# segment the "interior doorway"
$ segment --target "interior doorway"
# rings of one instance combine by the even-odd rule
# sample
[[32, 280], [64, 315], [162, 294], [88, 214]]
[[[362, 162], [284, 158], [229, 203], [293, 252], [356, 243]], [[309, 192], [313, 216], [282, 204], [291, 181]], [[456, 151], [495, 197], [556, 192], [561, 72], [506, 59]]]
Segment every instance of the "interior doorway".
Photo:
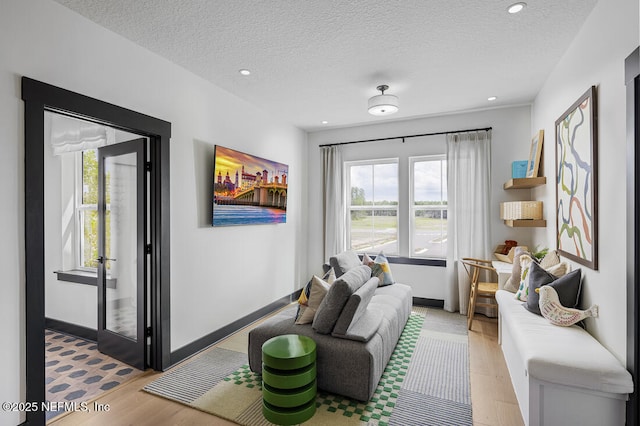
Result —
[[45, 196], [45, 271], [56, 271], [45, 275], [45, 379], [48, 420], [65, 411], [65, 403], [85, 402], [142, 373], [147, 365], [148, 343], [145, 334], [149, 317], [147, 297], [149, 288], [147, 269], [148, 221], [147, 200], [149, 196], [147, 163], [148, 139], [128, 132], [55, 112], [45, 111], [44, 154]]
[[[31, 79], [22, 77], [22, 98], [25, 103], [25, 241], [26, 363], [25, 368], [26, 400], [44, 407], [45, 397], [45, 276], [53, 272], [45, 266], [45, 187], [44, 154], [46, 147], [44, 142], [45, 112], [52, 112], [142, 136], [148, 141], [148, 154], [142, 165], [148, 178], [148, 215], [143, 215], [147, 239], [143, 246], [148, 265], [143, 268], [148, 278], [148, 294], [143, 299], [143, 304], [148, 304], [146, 319], [149, 324], [142, 329], [144, 345], [148, 344], [146, 363], [151, 369], [162, 370], [170, 365], [169, 314], [169, 265], [169, 142], [171, 127], [170, 123]], [[27, 424], [44, 424], [46, 409], [27, 413]], [[108, 278], [105, 273], [105, 286], [109, 285]]]

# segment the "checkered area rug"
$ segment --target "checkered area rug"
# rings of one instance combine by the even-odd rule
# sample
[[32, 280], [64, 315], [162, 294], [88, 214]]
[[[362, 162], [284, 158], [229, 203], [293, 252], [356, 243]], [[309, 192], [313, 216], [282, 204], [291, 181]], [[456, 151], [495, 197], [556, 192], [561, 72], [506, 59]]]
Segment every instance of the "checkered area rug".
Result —
[[[458, 314], [450, 314], [437, 309], [425, 308], [415, 308], [411, 315], [371, 400], [365, 403], [340, 396], [319, 391], [316, 398], [316, 413], [305, 425], [472, 425], [472, 420], [469, 384], [468, 349], [466, 326], [462, 327], [457, 322], [466, 324], [466, 318]], [[176, 401], [243, 425], [252, 426], [271, 425], [262, 415], [261, 376], [252, 372], [246, 364], [246, 354], [242, 365], [231, 360], [226, 349], [215, 348], [205, 353], [208, 360], [219, 358], [216, 369], [233, 371], [213, 385], [209, 382], [198, 391], [191, 386], [191, 394], [187, 399], [183, 392], [174, 390], [182, 387], [179, 382], [190, 376], [190, 363], [181, 366], [146, 386], [144, 390]], [[157, 384], [161, 379], [166, 384], [172, 383], [172, 388]], [[203, 363], [201, 357], [191, 363]]]

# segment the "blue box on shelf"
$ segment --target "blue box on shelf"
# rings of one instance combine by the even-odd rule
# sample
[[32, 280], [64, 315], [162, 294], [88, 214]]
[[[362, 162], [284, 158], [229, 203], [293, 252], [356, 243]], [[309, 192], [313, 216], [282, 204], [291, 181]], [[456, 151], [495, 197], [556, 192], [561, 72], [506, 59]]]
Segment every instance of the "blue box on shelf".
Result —
[[516, 161], [512, 162], [512, 178], [525, 178], [526, 176], [528, 161], [524, 160], [522, 161]]

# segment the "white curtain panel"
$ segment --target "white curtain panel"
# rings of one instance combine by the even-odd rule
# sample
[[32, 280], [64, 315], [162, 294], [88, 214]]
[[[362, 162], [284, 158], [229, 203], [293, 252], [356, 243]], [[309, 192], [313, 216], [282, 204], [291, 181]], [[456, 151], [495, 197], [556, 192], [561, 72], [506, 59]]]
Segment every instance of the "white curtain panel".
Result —
[[[447, 163], [448, 221], [447, 287], [444, 306], [445, 310], [453, 312], [458, 311], [462, 314], [466, 314], [469, 298], [469, 280], [463, 265], [459, 261], [464, 257], [490, 259], [491, 252], [490, 243], [490, 183], [491, 157], [490, 152], [491, 130], [465, 133], [447, 134]], [[483, 311], [479, 308], [477, 312], [488, 313]]]
[[345, 246], [344, 211], [343, 159], [341, 147], [337, 146], [321, 147], [323, 171], [323, 220], [324, 242], [324, 260], [327, 261], [330, 257], [343, 251]]

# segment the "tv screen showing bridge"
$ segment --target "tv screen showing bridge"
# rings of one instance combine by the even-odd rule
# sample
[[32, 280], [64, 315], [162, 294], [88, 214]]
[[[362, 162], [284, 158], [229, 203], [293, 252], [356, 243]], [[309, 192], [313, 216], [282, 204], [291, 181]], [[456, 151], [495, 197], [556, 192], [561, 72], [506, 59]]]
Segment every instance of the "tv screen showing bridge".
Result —
[[273, 223], [279, 223], [286, 222], [286, 216], [288, 165], [261, 158], [217, 145], [215, 149], [215, 157], [213, 211], [213, 226], [222, 226]]

